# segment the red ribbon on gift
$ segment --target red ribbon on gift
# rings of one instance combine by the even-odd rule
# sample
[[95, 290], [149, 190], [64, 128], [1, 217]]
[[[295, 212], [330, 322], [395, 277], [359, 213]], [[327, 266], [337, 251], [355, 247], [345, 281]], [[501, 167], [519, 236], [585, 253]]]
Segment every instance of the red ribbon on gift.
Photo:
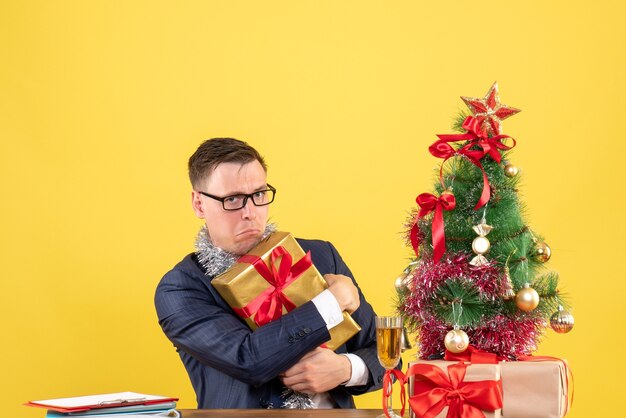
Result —
[[406, 403], [406, 395], [404, 386], [405, 382], [405, 377], [403, 373], [399, 370], [395, 369], [389, 369], [385, 371], [383, 379], [383, 386], [382, 390], [383, 394], [383, 408], [385, 415], [389, 418], [391, 418], [389, 414], [388, 407], [388, 399], [392, 396], [392, 392], [393, 384], [392, 375], [394, 375], [401, 384], [401, 394], [400, 392], [402, 406], [400, 416], [404, 416], [405, 407]]
[[[562, 359], [554, 357], [548, 356], [540, 356], [522, 355], [517, 358], [518, 361], [540, 362], [543, 361], [557, 361], [561, 363], [564, 367], [566, 373], [565, 377], [566, 383], [566, 404], [565, 408], [564, 415], [569, 411], [570, 404], [573, 405], [574, 397], [574, 380], [573, 373], [567, 363], [567, 362]], [[570, 382], [571, 380], [571, 392], [572, 390], [571, 398], [569, 398]]]
[[444, 357], [444, 360], [449, 361], [460, 361], [469, 362], [473, 364], [496, 364], [500, 361], [507, 360], [503, 357], [499, 356], [494, 353], [483, 351], [479, 349], [472, 345], [469, 345], [467, 349], [460, 353], [453, 353], [446, 349]]
[[414, 375], [413, 390], [409, 402], [412, 410], [419, 418], [431, 418], [437, 416], [447, 405], [448, 409], [446, 417], [451, 418], [485, 418], [483, 411], [494, 411], [502, 408], [503, 403], [501, 381], [490, 380], [473, 382], [464, 382], [467, 366], [464, 362], [460, 362], [447, 367], [447, 374], [440, 368], [431, 364], [418, 363], [411, 366], [407, 371], [406, 380]]
[[[417, 215], [418, 219], [424, 217], [429, 213], [434, 211], [434, 215], [432, 225], [433, 259], [436, 264], [445, 252], [445, 235], [443, 217], [443, 210], [454, 210], [456, 203], [455, 198], [452, 193], [444, 191], [439, 197], [429, 193], [423, 193], [416, 197], [416, 202], [421, 207]], [[417, 257], [420, 243], [418, 238], [417, 221], [412, 228], [410, 235], [413, 248]]]
[[284, 247], [278, 246], [271, 251], [270, 258], [271, 270], [260, 257], [247, 254], [239, 258], [237, 262], [251, 264], [258, 273], [271, 285], [243, 308], [232, 308], [241, 318], [249, 318], [254, 315], [254, 321], [257, 325], [261, 326], [281, 317], [283, 306], [288, 311], [295, 309], [296, 305], [282, 291], [312, 266], [310, 251], [299, 261], [292, 265], [292, 256]]
[[[501, 163], [501, 155], [500, 150], [508, 150], [514, 147], [516, 143], [512, 137], [500, 134], [492, 137], [489, 137], [486, 131], [480, 129], [481, 122], [472, 116], [468, 116], [463, 123], [462, 127], [468, 132], [464, 134], [440, 134], [436, 137], [441, 138], [430, 146], [429, 150], [433, 156], [444, 159], [440, 169], [440, 179], [442, 182], [443, 172], [442, 174], [443, 165], [448, 159], [454, 156], [465, 156], [471, 162], [481, 170], [483, 177], [483, 190], [474, 210], [478, 209], [486, 204], [490, 197], [490, 189], [487, 176], [480, 161], [485, 155], [490, 155], [496, 162]], [[460, 141], [471, 141], [460, 149], [455, 149], [450, 143]], [[513, 146], [504, 145], [501, 141], [507, 138], [513, 140]], [[476, 146], [480, 148], [476, 150]]]

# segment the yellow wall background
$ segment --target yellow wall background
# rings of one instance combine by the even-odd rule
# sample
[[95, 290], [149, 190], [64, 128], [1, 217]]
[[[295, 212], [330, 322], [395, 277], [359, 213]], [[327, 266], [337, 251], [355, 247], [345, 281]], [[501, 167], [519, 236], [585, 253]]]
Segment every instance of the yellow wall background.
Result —
[[[622, 1], [428, 2], [406, 1], [4, 1], [0, 7], [0, 220], [1, 299], [0, 392], [3, 416], [40, 417], [44, 412], [19, 405], [28, 400], [129, 390], [181, 397], [180, 407], [195, 407], [194, 394], [176, 352], [158, 327], [152, 301], [154, 289], [161, 276], [189, 251], [200, 223], [191, 212], [185, 161], [204, 138], [231, 135], [249, 141], [265, 154], [270, 166], [269, 181], [280, 190], [271, 212], [281, 228], [301, 236], [334, 241], [378, 313], [392, 313], [393, 279], [402, 271], [410, 254], [398, 235], [417, 194], [432, 189], [433, 169], [439, 162], [426, 151], [437, 133], [449, 133], [454, 114], [464, 107], [459, 95], [482, 97], [495, 79], [499, 82], [501, 102], [524, 110], [504, 123], [504, 131], [518, 140], [513, 159], [524, 175], [523, 190], [530, 225], [544, 235], [554, 251], [550, 267], [560, 272], [562, 284], [575, 306], [576, 328], [565, 337], [548, 331], [539, 352], [569, 359], [576, 377], [576, 399], [571, 417], [618, 416], [625, 367], [620, 355], [626, 342], [624, 334], [623, 189], [626, 11]], [[379, 392], [358, 398], [358, 407], [380, 407]]]

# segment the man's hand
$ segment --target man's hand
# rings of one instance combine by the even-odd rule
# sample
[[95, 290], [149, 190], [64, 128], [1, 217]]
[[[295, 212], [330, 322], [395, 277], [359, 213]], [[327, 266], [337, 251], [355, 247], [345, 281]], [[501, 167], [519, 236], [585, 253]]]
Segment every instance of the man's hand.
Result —
[[293, 390], [312, 394], [326, 392], [347, 381], [351, 378], [351, 361], [345, 356], [337, 354], [331, 350], [318, 347], [301, 358], [299, 362], [280, 375], [283, 381], [284, 385]]
[[327, 282], [329, 286], [328, 290], [333, 294], [339, 304], [342, 311], [346, 311], [349, 313], [356, 311], [360, 304], [358, 290], [349, 277], [343, 275], [325, 274], [324, 278]]

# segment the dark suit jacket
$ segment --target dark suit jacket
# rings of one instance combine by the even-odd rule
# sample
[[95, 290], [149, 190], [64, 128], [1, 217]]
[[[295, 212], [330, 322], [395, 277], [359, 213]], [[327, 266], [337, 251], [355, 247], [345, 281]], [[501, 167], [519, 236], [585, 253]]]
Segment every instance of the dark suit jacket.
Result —
[[[164, 276], [156, 290], [155, 303], [159, 321], [164, 332], [177, 349], [189, 375], [196, 394], [199, 408], [264, 408], [275, 401], [283, 388], [276, 376], [296, 363], [303, 355], [330, 339], [325, 322], [312, 302], [305, 303], [281, 318], [263, 326], [252, 332], [243, 320], [239, 318], [216, 291], [194, 254], [190, 254]], [[351, 315], [363, 329], [344, 345], [337, 349], [337, 353], [352, 352], [363, 359], [369, 371], [368, 384], [361, 386], [347, 387], [341, 386], [329, 391], [337, 406], [344, 408], [354, 407], [352, 396], [380, 388], [384, 371], [377, 360], [376, 349], [375, 313], [359, 289], [360, 307]], [[322, 275], [327, 273], [342, 274], [352, 278], [352, 274], [331, 243], [314, 240], [297, 240], [305, 252], [311, 251], [313, 263]]]

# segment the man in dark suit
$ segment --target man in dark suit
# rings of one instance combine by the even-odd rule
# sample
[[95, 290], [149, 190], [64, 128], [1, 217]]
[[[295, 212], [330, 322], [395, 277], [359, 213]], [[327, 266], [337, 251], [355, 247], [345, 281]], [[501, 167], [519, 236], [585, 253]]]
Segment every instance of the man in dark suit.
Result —
[[[285, 388], [310, 394], [314, 407], [354, 407], [352, 396], [380, 388], [384, 371], [377, 360], [374, 312], [355, 282], [350, 271], [331, 243], [315, 240], [297, 240], [305, 252], [310, 250], [313, 263], [329, 284], [329, 288], [313, 299], [274, 321], [251, 331], [226, 303], [211, 284], [212, 279], [233, 264], [238, 256], [246, 253], [274, 229], [268, 223], [268, 205], [273, 202], [276, 190], [266, 182], [266, 164], [256, 150], [244, 142], [228, 138], [216, 138], [204, 142], [189, 160], [189, 173], [192, 186], [192, 205], [196, 215], [206, 221], [196, 243], [196, 252], [187, 256], [163, 277], [156, 290], [155, 303], [160, 324], [167, 337], [173, 342], [186, 368], [197, 396], [198, 408], [282, 408]], [[342, 310], [350, 313], [362, 330], [334, 352], [318, 346], [329, 340], [329, 330], [342, 321]]]

